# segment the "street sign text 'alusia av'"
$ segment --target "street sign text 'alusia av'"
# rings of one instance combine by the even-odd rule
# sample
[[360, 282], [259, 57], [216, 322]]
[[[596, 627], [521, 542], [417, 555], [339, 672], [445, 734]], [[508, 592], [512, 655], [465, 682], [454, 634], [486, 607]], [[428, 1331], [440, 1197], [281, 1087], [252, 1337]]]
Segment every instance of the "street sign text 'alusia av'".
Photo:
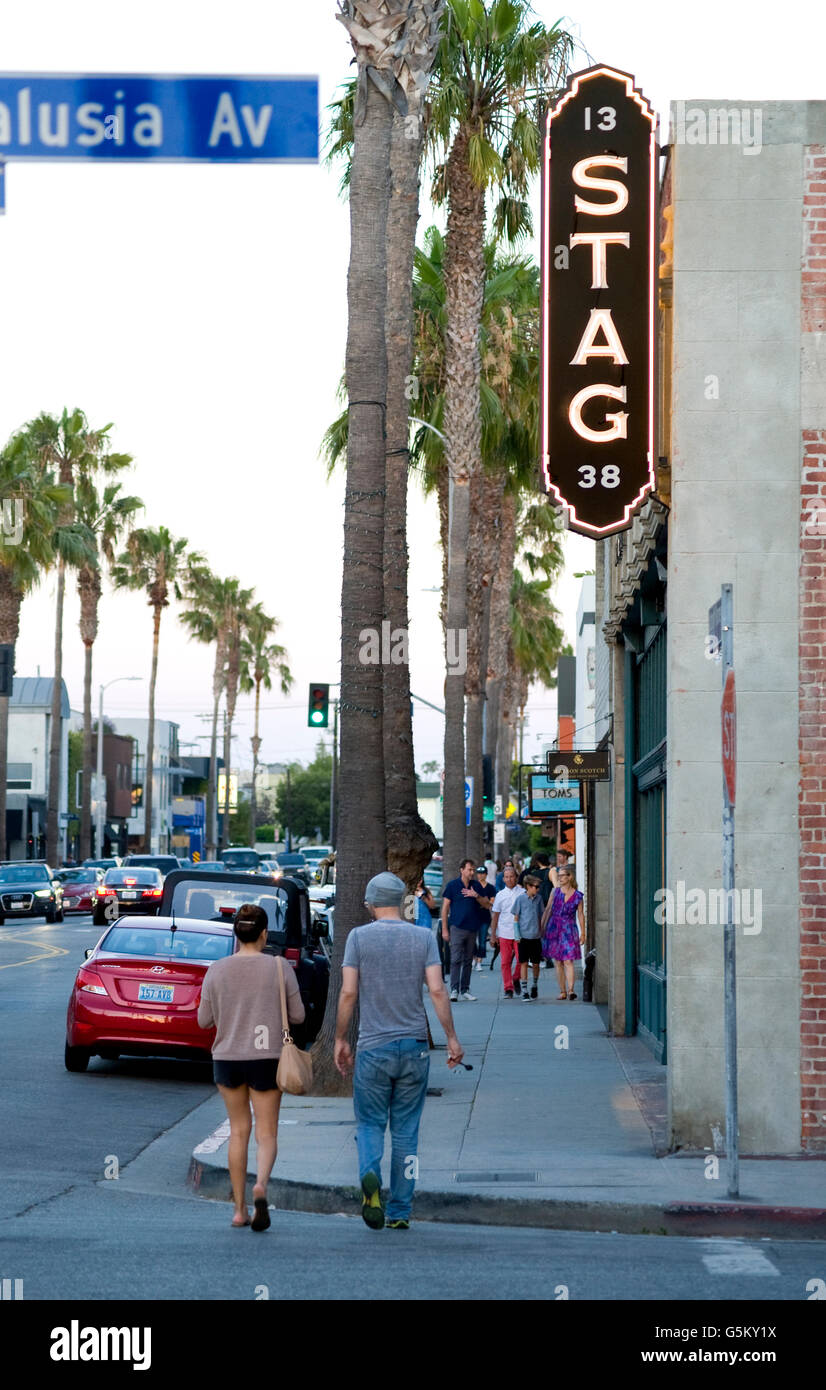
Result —
[[565, 509], [569, 529], [597, 538], [625, 528], [655, 482], [654, 385], [654, 313], [656, 116], [630, 75], [600, 65], [572, 76], [567, 91], [546, 114], [542, 164], [542, 362], [540, 411], [543, 487]]
[[49, 160], [261, 162], [316, 162], [318, 158], [318, 81], [316, 77], [270, 76], [206, 76], [0, 73], [0, 160]]

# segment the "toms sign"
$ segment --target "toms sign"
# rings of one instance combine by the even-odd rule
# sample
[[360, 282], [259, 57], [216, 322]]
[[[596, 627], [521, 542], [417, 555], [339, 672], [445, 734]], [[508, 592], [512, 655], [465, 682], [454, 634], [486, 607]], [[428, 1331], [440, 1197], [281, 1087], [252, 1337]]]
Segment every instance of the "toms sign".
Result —
[[630, 526], [634, 512], [655, 483], [654, 384], [654, 314], [656, 115], [629, 75], [601, 66], [573, 75], [564, 96], [547, 112], [543, 143], [542, 232], [542, 365], [540, 410], [543, 487], [566, 510], [569, 529], [597, 538]]

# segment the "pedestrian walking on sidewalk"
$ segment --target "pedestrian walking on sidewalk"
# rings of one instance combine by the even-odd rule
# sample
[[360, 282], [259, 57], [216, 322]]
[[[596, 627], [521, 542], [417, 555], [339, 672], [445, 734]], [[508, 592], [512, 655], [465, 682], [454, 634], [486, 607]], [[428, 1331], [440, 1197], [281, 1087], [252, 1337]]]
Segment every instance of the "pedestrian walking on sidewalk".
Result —
[[557, 999], [576, 999], [574, 988], [575, 961], [581, 958], [581, 948], [585, 942], [583, 893], [578, 890], [573, 870], [567, 867], [560, 867], [558, 871], [559, 886], [553, 892], [542, 919], [543, 938], [542, 943], [542, 955], [555, 962], [560, 992]]
[[[524, 894], [514, 901], [512, 910], [518, 934], [517, 942], [522, 998], [527, 1001], [537, 998], [541, 958], [541, 922], [543, 914], [543, 906], [539, 891], [541, 884], [539, 876], [528, 874], [523, 881]], [[528, 980], [528, 968], [530, 964], [533, 971], [533, 983], [529, 991]]]
[[504, 870], [504, 886], [494, 899], [492, 916], [491, 943], [499, 942], [502, 974], [505, 997], [510, 998], [521, 993], [518, 962], [517, 939], [518, 930], [513, 915], [513, 903], [526, 892], [518, 885], [515, 866], [509, 863]]
[[[490, 923], [489, 912], [478, 929], [476, 948], [476, 955], [474, 961], [476, 971], [481, 972], [483, 968], [483, 962], [486, 958], [486, 945]], [[496, 895], [496, 891], [488, 881], [488, 871], [487, 864], [481, 864], [477, 870], [477, 878], [481, 888], [481, 896], [485, 897], [491, 905]]]
[[491, 904], [474, 872], [475, 861], [467, 858], [461, 861], [459, 877], [448, 882], [444, 887], [441, 917], [443, 941], [449, 942], [451, 962], [450, 979], [450, 1001], [475, 1002], [476, 997], [470, 993], [470, 978], [480, 927], [486, 923], [491, 909]]
[[353, 1082], [363, 1220], [373, 1230], [385, 1226], [385, 1214], [381, 1199], [381, 1163], [388, 1122], [392, 1142], [390, 1184], [386, 1224], [392, 1229], [408, 1229], [418, 1166], [418, 1131], [427, 1088], [429, 1060], [423, 986], [426, 982], [432, 1004], [447, 1039], [447, 1066], [454, 1069], [465, 1055], [456, 1036], [434, 936], [402, 917], [406, 886], [397, 876], [386, 871], [369, 880], [364, 900], [373, 920], [350, 931], [346, 941], [336, 1025], [335, 1064], [342, 1077], [353, 1067], [353, 1055], [346, 1036], [357, 1001], [359, 1005], [359, 1028]]
[[[245, 903], [234, 915], [234, 932], [240, 944], [236, 953], [212, 963], [204, 976], [197, 1020], [201, 1028], [217, 1028], [212, 1048], [214, 1079], [225, 1105], [230, 1124], [229, 1167], [235, 1210], [231, 1225], [238, 1227], [249, 1226], [258, 1233], [270, 1226], [266, 1189], [277, 1154], [277, 1136], [281, 1097], [276, 1078], [282, 1047], [282, 1031], [288, 1024], [304, 1022], [305, 1014], [294, 969], [283, 959], [262, 952], [267, 941], [268, 917], [260, 906]], [[246, 1176], [251, 1123], [250, 1102], [254, 1113], [257, 1156], [257, 1180], [253, 1188], [254, 1216], [250, 1223], [246, 1199]], [[279, 972], [284, 972], [288, 1020], [282, 1020]]]

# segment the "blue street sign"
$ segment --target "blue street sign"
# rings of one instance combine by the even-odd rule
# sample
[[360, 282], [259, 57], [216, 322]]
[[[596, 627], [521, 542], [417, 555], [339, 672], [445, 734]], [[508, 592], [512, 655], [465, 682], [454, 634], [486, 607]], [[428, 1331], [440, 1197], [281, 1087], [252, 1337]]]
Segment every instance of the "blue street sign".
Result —
[[0, 214], [4, 214], [6, 210], [5, 205], [5, 164], [0, 160]]
[[252, 77], [2, 73], [0, 77], [0, 159], [51, 160], [262, 162], [316, 162], [318, 158], [318, 79], [314, 77]]

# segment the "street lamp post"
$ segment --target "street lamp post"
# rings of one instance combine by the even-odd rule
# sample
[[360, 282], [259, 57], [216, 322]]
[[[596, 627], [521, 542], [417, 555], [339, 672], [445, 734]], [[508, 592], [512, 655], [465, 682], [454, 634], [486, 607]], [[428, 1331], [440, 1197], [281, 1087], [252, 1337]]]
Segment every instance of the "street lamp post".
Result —
[[99, 687], [99, 712], [97, 738], [96, 788], [97, 792], [96, 805], [96, 857], [101, 858], [103, 852], [104, 798], [102, 793], [103, 775], [103, 699], [105, 689], [119, 681], [135, 681], [143, 678], [135, 676], [115, 678]]

